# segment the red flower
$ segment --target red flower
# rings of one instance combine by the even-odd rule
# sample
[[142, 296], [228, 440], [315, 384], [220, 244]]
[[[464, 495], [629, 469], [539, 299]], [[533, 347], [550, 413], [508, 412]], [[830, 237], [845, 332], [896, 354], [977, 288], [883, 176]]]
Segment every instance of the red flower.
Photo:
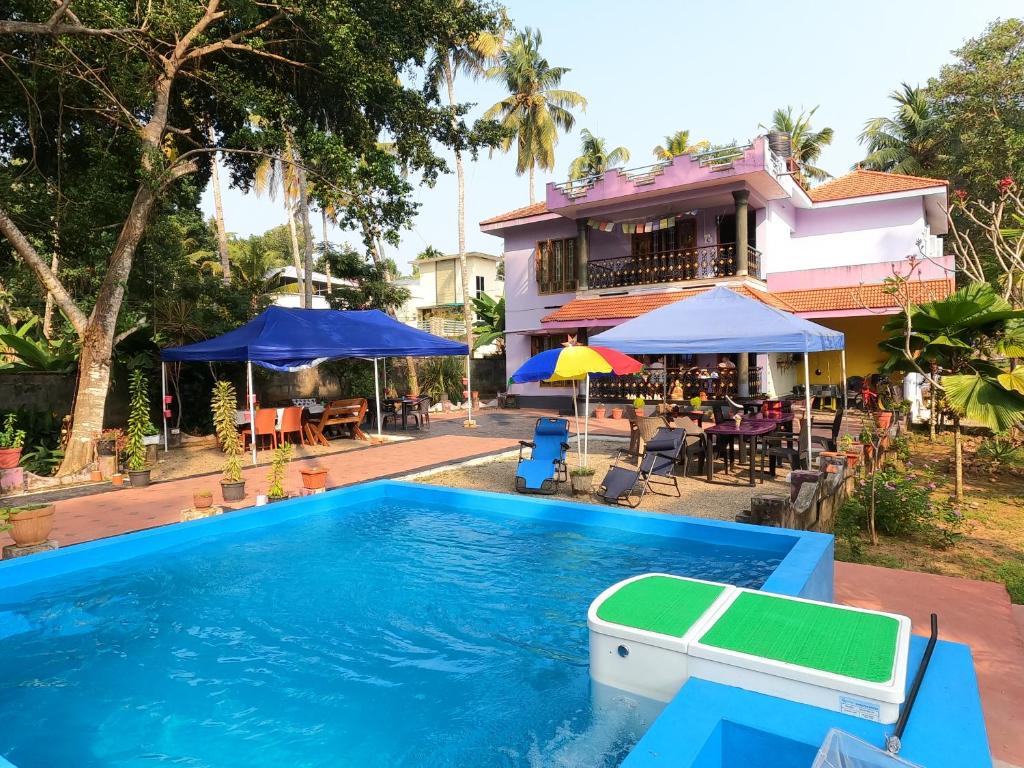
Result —
[[962, 202], [966, 200], [967, 194], [965, 190], [961, 189], [954, 190], [955, 197]]
[[997, 186], [998, 186], [1000, 192], [1004, 193], [1010, 189], [1015, 186], [1015, 181], [1012, 176], [1007, 176], [999, 181]]

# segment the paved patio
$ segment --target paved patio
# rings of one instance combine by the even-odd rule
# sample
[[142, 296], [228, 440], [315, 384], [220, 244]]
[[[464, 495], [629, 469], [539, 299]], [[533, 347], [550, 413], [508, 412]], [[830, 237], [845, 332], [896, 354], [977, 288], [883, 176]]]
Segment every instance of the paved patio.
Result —
[[[837, 602], [910, 615], [917, 633], [927, 635], [929, 612], [939, 613], [941, 637], [971, 645], [976, 663], [990, 741], [996, 759], [1007, 766], [1024, 766], [1024, 644], [1004, 588], [996, 584], [837, 562], [835, 569]], [[301, 487], [299, 468], [314, 463], [328, 467], [328, 485], [335, 487], [379, 478], [394, 477], [517, 448], [519, 439], [528, 439], [535, 419], [551, 412], [525, 410], [513, 411], [482, 411], [476, 414], [480, 428], [471, 431], [461, 426], [465, 414], [436, 414], [430, 432], [388, 432], [412, 439], [368, 446], [323, 457], [291, 462], [288, 471], [287, 490], [294, 491]], [[125, 489], [60, 500], [53, 537], [63, 546], [94, 539], [178, 522], [181, 509], [191, 506], [192, 492], [201, 489], [216, 490], [219, 474], [157, 483], [146, 489]], [[591, 433], [625, 437], [628, 433], [628, 421], [591, 418]], [[267, 467], [247, 468], [247, 506], [266, 488]]]

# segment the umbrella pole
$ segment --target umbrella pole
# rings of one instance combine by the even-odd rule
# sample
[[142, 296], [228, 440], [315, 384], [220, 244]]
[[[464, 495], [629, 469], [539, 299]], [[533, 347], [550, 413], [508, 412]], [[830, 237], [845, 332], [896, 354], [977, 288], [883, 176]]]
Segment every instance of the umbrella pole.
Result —
[[839, 351], [841, 351], [841, 387], [843, 402], [843, 406], [844, 412], [847, 408], [847, 377], [846, 364], [845, 347]]
[[378, 442], [382, 441], [382, 435], [380, 391], [380, 379], [378, 369], [378, 358], [373, 358], [375, 378], [375, 397], [376, 417]]
[[251, 359], [247, 363], [247, 406], [249, 411], [250, 421], [250, 431], [252, 446], [252, 459], [253, 465], [257, 465], [257, 452], [256, 443], [257, 437], [255, 423], [255, 399], [253, 381], [252, 366]]
[[578, 407], [578, 400], [577, 396], [578, 390], [578, 386], [577, 381], [573, 380], [573, 401], [576, 427], [577, 437], [577, 446], [578, 460], [580, 460], [582, 467], [582, 442], [579, 422]]
[[808, 462], [807, 469], [811, 469], [813, 465], [811, 445], [811, 423], [812, 419], [811, 406], [810, 381], [809, 362], [809, 353], [805, 352], [804, 357], [805, 389], [805, 415], [807, 450], [808, 448], [807, 457]]
[[588, 466], [589, 450], [589, 397], [590, 375], [588, 372], [586, 379], [585, 405], [584, 424], [584, 459], [583, 466]]
[[161, 410], [163, 417], [163, 424], [164, 446], [165, 454], [168, 450], [168, 437], [167, 414], [166, 391], [167, 387], [166, 374], [166, 362], [161, 361]]

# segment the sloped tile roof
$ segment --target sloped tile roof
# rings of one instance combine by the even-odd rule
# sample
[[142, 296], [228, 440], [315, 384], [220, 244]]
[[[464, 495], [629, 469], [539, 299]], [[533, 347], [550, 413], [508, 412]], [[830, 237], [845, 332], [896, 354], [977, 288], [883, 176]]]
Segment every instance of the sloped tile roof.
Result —
[[812, 203], [825, 202], [858, 197], [902, 192], [948, 185], [945, 180], [858, 169], [845, 175], [810, 189], [806, 192]]
[[[866, 309], [895, 309], [899, 307], [895, 297], [886, 292], [886, 286], [882, 284], [863, 285], [774, 292], [774, 296], [792, 307], [794, 311], [801, 313], [821, 312]], [[913, 303], [922, 303], [943, 298], [949, 295], [953, 289], [952, 282], [948, 280], [930, 280], [908, 282], [909, 297]]]
[[480, 222], [480, 226], [498, 223], [549, 213], [545, 202], [540, 202], [512, 210], [484, 220]]
[[[589, 298], [580, 298], [572, 300], [543, 318], [541, 322], [626, 319], [635, 317], [674, 302], [695, 296], [706, 291], [709, 286], [681, 291], [635, 294]], [[729, 287], [742, 295], [759, 300], [771, 306], [789, 311], [794, 310], [771, 294], [743, 286]]]

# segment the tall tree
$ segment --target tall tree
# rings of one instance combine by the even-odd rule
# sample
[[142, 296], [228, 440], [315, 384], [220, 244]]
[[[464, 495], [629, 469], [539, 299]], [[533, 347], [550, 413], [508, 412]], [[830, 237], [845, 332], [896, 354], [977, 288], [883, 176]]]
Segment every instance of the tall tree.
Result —
[[653, 155], [659, 160], [669, 160], [680, 155], [704, 151], [711, 147], [710, 141], [703, 139], [691, 143], [689, 129], [683, 129], [665, 137], [665, 144], [654, 146]]
[[[210, 160], [211, 174], [211, 185], [213, 192], [218, 254], [220, 261], [222, 281], [228, 285], [231, 280], [231, 270], [227, 235], [222, 202], [218, 160], [215, 154]], [[208, 132], [210, 143], [216, 143], [216, 137], [211, 126]]]
[[[443, 78], [447, 93], [453, 128], [457, 127], [459, 118], [455, 86], [456, 74], [462, 73], [476, 79], [483, 75], [502, 49], [508, 21], [502, 14], [500, 26], [494, 31], [479, 31], [465, 38], [440, 41], [435, 51], [435, 61], [432, 69], [435, 79]], [[457, 239], [463, 300], [463, 318], [467, 336], [467, 343], [472, 349], [473, 319], [470, 289], [468, 261], [466, 255], [465, 216], [465, 176], [462, 149], [456, 145], [454, 153], [457, 181]]]
[[[339, 197], [358, 176], [375, 176], [376, 196], [369, 208], [342, 217], [373, 215], [389, 231], [407, 224], [414, 206], [405, 200], [410, 188], [386, 168], [361, 169], [359, 160], [384, 131], [393, 137], [401, 162], [431, 183], [446, 166], [430, 146], [464, 140], [453, 135], [448, 111], [440, 107], [436, 91], [407, 88], [399, 77], [423, 61], [434, 40], [458, 38], [495, 24], [491, 11], [471, 2], [455, 7], [445, 0], [398, 4], [385, 0], [296, 0], [286, 6], [249, 0], [222, 5], [220, 0], [168, 6], [114, 0], [88, 4], [64, 0], [55, 6], [38, 0], [10, 0], [0, 19], [0, 134], [4, 139], [0, 170], [0, 234], [61, 311], [82, 342], [72, 429], [60, 474], [82, 470], [92, 458], [93, 441], [101, 431], [113, 349], [135, 258], [155, 213], [193, 176], [196, 188], [209, 177], [211, 156], [221, 151], [235, 184], [247, 189], [260, 160], [284, 152], [286, 129], [295, 137], [304, 165], [318, 160], [322, 176]], [[50, 267], [53, 242], [49, 212], [55, 209], [50, 183], [58, 155], [69, 173], [69, 157], [77, 172], [118, 191], [106, 199], [89, 198], [89, 218], [104, 228], [86, 227], [81, 234], [107, 246], [107, 259], [96, 275], [97, 287], [87, 294], [74, 293]], [[257, 131], [250, 122], [253, 113], [266, 121]], [[211, 143], [207, 129], [213, 126], [217, 140]]]
[[572, 181], [601, 174], [610, 168], [622, 166], [630, 160], [630, 154], [627, 148], [620, 146], [608, 151], [605, 139], [592, 134], [588, 129], [584, 128], [581, 132], [581, 142], [580, 155], [571, 162], [569, 169], [569, 176]]
[[486, 111], [485, 119], [498, 119], [507, 133], [501, 144], [502, 151], [510, 151], [514, 143], [517, 153], [516, 174], [529, 173], [529, 202], [535, 203], [535, 169], [550, 170], [554, 169], [554, 148], [558, 140], [558, 131], [571, 131], [575, 123], [574, 108], [586, 108], [587, 100], [577, 92], [558, 88], [562, 79], [570, 70], [564, 67], [553, 67], [540, 53], [542, 38], [540, 31], [526, 28], [514, 36], [501, 52], [497, 65], [488, 70], [488, 76], [501, 80], [509, 95]]
[[813, 164], [818, 161], [825, 146], [830, 145], [834, 137], [833, 128], [827, 127], [815, 131], [811, 125], [811, 121], [818, 108], [818, 105], [808, 111], [802, 111], [795, 116], [792, 106], [774, 110], [770, 126], [761, 126], [772, 131], [784, 132], [790, 135], [793, 158], [804, 175], [815, 181], [822, 181], [830, 178], [831, 174]]
[[922, 176], [934, 170], [939, 150], [938, 122], [932, 101], [923, 89], [903, 83], [899, 90], [892, 92], [889, 98], [896, 104], [892, 117], [876, 117], [867, 121], [859, 138], [860, 143], [867, 145], [868, 154], [859, 165], [867, 169], [901, 174]]
[[257, 195], [265, 194], [272, 200], [276, 199], [278, 186], [280, 186], [290, 236], [292, 260], [299, 286], [300, 306], [307, 307], [305, 296], [303, 269], [303, 254], [310, 241], [309, 234], [303, 229], [303, 246], [301, 250], [296, 223], [295, 214], [302, 197], [298, 170], [294, 161], [293, 147], [290, 135], [285, 132], [285, 150], [283, 156], [263, 158], [256, 170], [254, 185]]

